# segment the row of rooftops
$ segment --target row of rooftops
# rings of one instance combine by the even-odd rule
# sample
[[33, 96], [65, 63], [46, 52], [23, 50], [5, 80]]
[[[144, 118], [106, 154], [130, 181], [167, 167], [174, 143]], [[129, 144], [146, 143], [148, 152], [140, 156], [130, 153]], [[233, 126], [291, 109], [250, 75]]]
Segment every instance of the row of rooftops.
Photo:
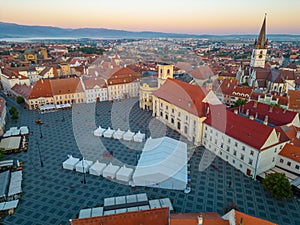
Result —
[[59, 79], [42, 79], [35, 82], [33, 86], [29, 86], [16, 84], [12, 89], [14, 91], [20, 94], [24, 97], [30, 99], [36, 99], [42, 97], [51, 97], [55, 95], [61, 95], [82, 92], [86, 89], [93, 89], [96, 85], [100, 88], [106, 88], [111, 85], [116, 85], [130, 83], [139, 81], [141, 75], [136, 73], [132, 70], [128, 68], [117, 68], [114, 70], [110, 71], [111, 73], [107, 80], [101, 76], [83, 77], [82, 79], [83, 83], [81, 82], [79, 77], [63, 77]]
[[225, 105], [221, 104], [212, 105], [203, 101], [207, 95], [207, 91], [201, 87], [185, 83], [178, 80], [168, 78], [161, 88], [153, 93], [154, 96], [180, 108], [199, 117], [206, 117], [204, 123], [209, 125], [233, 138], [242, 142], [258, 150], [262, 150], [266, 147], [265, 144], [270, 135], [276, 136], [277, 140], [276, 144], [284, 143], [290, 140], [280, 126], [300, 125], [298, 115], [296, 112], [286, 110], [278, 107], [272, 106], [262, 103], [251, 101], [238, 108], [232, 109], [227, 109]]
[[158, 209], [143, 210], [132, 212], [128, 212], [110, 215], [70, 220], [71, 225], [100, 225], [98, 224], [107, 225], [114, 225], [118, 224], [127, 225], [239, 225], [243, 224], [248, 225], [276, 225], [275, 223], [255, 217], [246, 214], [233, 209], [226, 214], [222, 218], [218, 213], [214, 212], [188, 213], [183, 213], [169, 214], [169, 208], [156, 208]]

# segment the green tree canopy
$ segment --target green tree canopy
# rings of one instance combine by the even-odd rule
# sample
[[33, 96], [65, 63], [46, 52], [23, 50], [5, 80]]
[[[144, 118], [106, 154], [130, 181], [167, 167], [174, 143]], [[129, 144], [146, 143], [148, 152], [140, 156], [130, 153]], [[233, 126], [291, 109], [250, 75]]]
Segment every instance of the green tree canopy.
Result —
[[24, 98], [20, 96], [17, 96], [16, 100], [18, 104], [20, 104], [24, 103]]
[[281, 199], [289, 199], [291, 198], [293, 194], [291, 186], [288, 180], [283, 173], [272, 173], [274, 174], [270, 174], [266, 175], [266, 177], [263, 181], [263, 186], [265, 190], [269, 192], [272, 196]]
[[243, 99], [239, 99], [234, 103], [234, 107], [238, 107], [245, 104], [246, 102], [247, 101]]

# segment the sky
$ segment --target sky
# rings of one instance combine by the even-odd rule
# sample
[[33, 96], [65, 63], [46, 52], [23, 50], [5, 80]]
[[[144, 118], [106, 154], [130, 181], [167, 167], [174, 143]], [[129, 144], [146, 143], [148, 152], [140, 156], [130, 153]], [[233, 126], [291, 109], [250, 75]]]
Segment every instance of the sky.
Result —
[[153, 0], [149, 1], [137, 0], [0, 0], [0, 21], [28, 25], [43, 25], [67, 28], [80, 28], [84, 27], [117, 29], [133, 31], [155, 31], [179, 33], [200, 34], [256, 34], [259, 32], [265, 13], [267, 13], [267, 33], [274, 33], [300, 34], [300, 0], [187, 0]]

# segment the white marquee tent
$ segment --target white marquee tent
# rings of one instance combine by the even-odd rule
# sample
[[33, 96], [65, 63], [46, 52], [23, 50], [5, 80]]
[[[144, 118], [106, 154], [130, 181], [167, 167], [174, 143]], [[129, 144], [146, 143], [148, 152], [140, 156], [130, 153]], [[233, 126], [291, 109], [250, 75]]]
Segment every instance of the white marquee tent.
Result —
[[128, 182], [130, 182], [128, 181], [132, 178], [133, 170], [132, 168], [127, 168], [124, 164], [124, 166], [120, 168], [120, 169], [117, 173], [116, 175], [116, 179], [121, 181]]
[[117, 176], [116, 175], [117, 171], [121, 168], [119, 166], [113, 165], [110, 163], [103, 171], [103, 177], [113, 179]]
[[113, 138], [116, 139], [120, 140], [121, 139], [122, 139], [125, 132], [120, 130], [119, 127], [116, 132], [113, 134]]
[[75, 158], [71, 155], [67, 156], [70, 157], [65, 161], [63, 163], [63, 168], [66, 169], [70, 170], [74, 170], [76, 165], [79, 161], [79, 158]]
[[114, 130], [109, 127], [103, 134], [104, 137], [108, 138], [112, 138], [112, 137], [115, 132], [115, 130]]
[[77, 172], [86, 173], [90, 170], [89, 169], [93, 163], [93, 161], [90, 161], [88, 160], [83, 159], [77, 163], [75, 167], [76, 171]]
[[163, 188], [167, 189], [184, 190], [187, 184], [187, 144], [173, 139], [168, 137], [161, 138], [153, 139], [148, 139], [145, 144], [144, 148], [137, 166], [133, 175], [133, 180], [132, 184], [138, 186], [147, 186]]
[[100, 126], [94, 131], [94, 136], [102, 136], [106, 129], [105, 129]]
[[93, 175], [99, 176], [102, 175], [104, 168], [108, 165], [104, 163], [101, 163], [97, 160], [89, 169], [89, 173]]
[[130, 141], [132, 141], [135, 134], [136, 133], [134, 133], [129, 130], [123, 135], [123, 140]]
[[140, 132], [139, 130], [138, 133], [135, 134], [134, 137], [133, 136], [135, 142], [141, 142], [145, 141], [145, 134]]

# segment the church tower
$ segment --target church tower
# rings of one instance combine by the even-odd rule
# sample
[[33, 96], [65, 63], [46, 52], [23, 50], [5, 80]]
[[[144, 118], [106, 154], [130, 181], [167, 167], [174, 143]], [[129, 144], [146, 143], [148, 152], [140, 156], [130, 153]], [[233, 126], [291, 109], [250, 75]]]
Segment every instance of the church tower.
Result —
[[266, 38], [266, 14], [260, 31], [258, 39], [256, 39], [254, 44], [255, 46], [252, 53], [250, 65], [252, 67], [259, 67], [264, 68], [265, 66], [266, 57], [267, 55], [268, 41]]
[[165, 63], [158, 63], [158, 88], [161, 87], [168, 77], [169, 78], [173, 78], [173, 65]]

